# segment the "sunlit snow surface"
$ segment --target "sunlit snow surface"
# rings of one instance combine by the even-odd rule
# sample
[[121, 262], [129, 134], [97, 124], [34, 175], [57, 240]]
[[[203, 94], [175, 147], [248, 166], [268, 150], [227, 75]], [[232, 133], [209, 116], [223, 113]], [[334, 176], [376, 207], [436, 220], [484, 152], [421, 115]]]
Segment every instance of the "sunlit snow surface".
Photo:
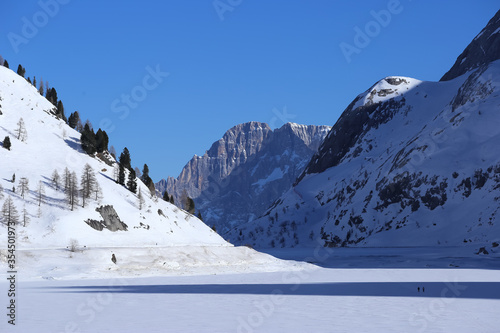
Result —
[[[308, 266], [300, 270], [269, 273], [243, 273], [237, 269], [232, 272], [203, 274], [203, 268], [197, 271], [203, 275], [181, 276], [177, 275], [142, 278], [126, 278], [120, 277], [96, 279], [19, 281], [18, 316], [16, 327], [8, 327], [8, 332], [402, 332], [498, 332], [498, 309], [500, 305], [500, 271], [491, 269], [467, 269], [457, 268], [435, 269], [409, 268], [364, 268], [384, 265], [389, 256], [387, 251], [370, 250], [364, 253], [354, 253], [351, 259], [349, 251], [333, 252], [320, 249], [307, 254], [323, 260], [323, 268]], [[394, 255], [411, 267], [418, 255], [419, 250], [406, 250], [402, 256]], [[429, 251], [423, 256], [431, 261], [446, 266], [454, 259], [432, 256]], [[330, 268], [336, 261], [356, 262], [356, 268]], [[5, 318], [0, 325], [4, 333], [7, 326]], [[6, 284], [2, 281], [0, 288], [5, 291]]]

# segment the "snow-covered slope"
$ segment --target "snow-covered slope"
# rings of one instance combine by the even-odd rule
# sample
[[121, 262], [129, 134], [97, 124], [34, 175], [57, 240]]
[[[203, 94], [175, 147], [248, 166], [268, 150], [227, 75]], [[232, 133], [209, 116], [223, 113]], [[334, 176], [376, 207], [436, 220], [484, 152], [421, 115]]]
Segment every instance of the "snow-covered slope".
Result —
[[284, 247], [319, 244], [327, 246], [422, 246], [476, 244], [478, 248], [486, 246], [488, 251], [497, 251], [500, 240], [500, 145], [500, 60], [472, 69], [463, 75], [447, 81], [427, 82], [404, 77], [387, 77], [354, 99], [339, 119], [292, 189], [276, 201], [264, 216], [240, 229], [235, 229], [229, 237], [236, 242], [248, 243], [261, 247]]
[[[194, 216], [164, 201], [151, 197], [145, 185], [137, 181], [146, 202], [140, 210], [138, 196], [114, 181], [114, 167], [97, 158], [92, 158], [81, 150], [80, 134], [53, 115], [53, 105], [40, 95], [32, 85], [12, 71], [0, 65], [0, 141], [9, 135], [12, 145], [9, 151], [0, 146], [0, 184], [3, 189], [0, 193], [0, 208], [10, 197], [19, 214], [21, 223], [17, 227], [17, 249], [26, 255], [17, 261], [33, 268], [33, 264], [43, 271], [50, 271], [49, 267], [61, 266], [61, 261], [54, 257], [39, 253], [40, 249], [66, 249], [74, 240], [78, 243], [77, 250], [100, 249], [102, 256], [88, 255], [75, 257], [94, 267], [112, 266], [111, 251], [123, 259], [125, 255], [120, 255], [120, 248], [128, 248], [126, 256], [132, 263], [135, 252], [144, 259], [144, 251], [134, 251], [129, 249], [152, 247], [156, 248], [175, 247], [179, 248], [165, 251], [159, 258], [177, 258], [175, 262], [190, 262], [189, 266], [220, 265], [220, 256], [224, 257], [226, 263], [243, 265], [242, 256], [250, 261], [262, 259], [270, 264], [274, 259], [268, 257], [263, 259], [256, 251], [236, 249]], [[81, 197], [72, 212], [63, 189], [54, 187], [51, 176], [56, 169], [62, 178], [65, 168], [77, 174], [79, 187], [84, 164], [89, 164], [93, 169], [102, 192], [95, 201], [95, 194], [86, 203], [83, 209]], [[96, 230], [84, 222], [88, 219], [103, 220], [95, 208], [111, 204], [121, 220], [128, 226], [127, 231]], [[4, 218], [0, 226], [1, 251], [0, 261], [6, 262], [7, 229]], [[22, 117], [28, 134], [24, 142], [17, 139], [17, 124]], [[148, 274], [148, 264], [153, 269], [156, 258], [152, 253], [149, 261], [139, 260], [143, 265], [136, 269], [142, 274]], [[23, 177], [29, 180], [29, 192], [21, 197], [20, 182]], [[40, 183], [44, 190], [42, 202], [39, 207], [38, 190]], [[164, 269], [172, 268], [168, 260], [162, 260]], [[23, 219], [25, 215], [30, 219], [25, 226]], [[34, 270], [34, 276], [43, 274]], [[15, 173], [15, 182], [11, 181]], [[177, 270], [183, 270], [181, 265]]]
[[[166, 202], [152, 200], [146, 187], [139, 182], [146, 201], [145, 209], [139, 211], [137, 195], [116, 184], [114, 180], [114, 168], [100, 160], [90, 157], [81, 150], [79, 133], [69, 127], [62, 121], [55, 118], [51, 112], [53, 105], [40, 95], [34, 87], [11, 70], [0, 67], [0, 90], [2, 115], [0, 117], [0, 138], [10, 137], [12, 144], [11, 150], [0, 149], [0, 184], [4, 187], [2, 203], [8, 196], [14, 199], [14, 203], [21, 216], [24, 206], [28, 212], [31, 222], [24, 228], [20, 227], [18, 238], [21, 243], [34, 247], [67, 246], [70, 238], [75, 238], [83, 245], [94, 246], [108, 244], [123, 246], [144, 245], [183, 245], [195, 243], [202, 245], [228, 245], [225, 241], [198, 220]], [[102, 189], [102, 197], [97, 200], [90, 200], [88, 206], [82, 209], [81, 204], [72, 212], [66, 202], [64, 191], [55, 189], [52, 185], [51, 176], [55, 169], [62, 176], [66, 167], [77, 174], [79, 184], [83, 167], [88, 162], [97, 173], [97, 180]], [[94, 210], [97, 206], [112, 204], [119, 216], [128, 226], [128, 231], [124, 232], [96, 231], [83, 222], [88, 218], [100, 220], [100, 214]], [[27, 131], [27, 138], [25, 142], [16, 139], [16, 128], [20, 117], [24, 120]], [[30, 193], [21, 199], [19, 185], [21, 177], [26, 177], [29, 181]], [[44, 200], [39, 209], [36, 191], [41, 180], [45, 190]], [[150, 226], [149, 230], [141, 226], [140, 222]], [[165, 216], [158, 215], [158, 209], [162, 209]], [[14, 173], [16, 177], [14, 184], [10, 181]], [[11, 191], [14, 185], [17, 189], [15, 193]], [[5, 233], [5, 228], [1, 228], [0, 232]]]

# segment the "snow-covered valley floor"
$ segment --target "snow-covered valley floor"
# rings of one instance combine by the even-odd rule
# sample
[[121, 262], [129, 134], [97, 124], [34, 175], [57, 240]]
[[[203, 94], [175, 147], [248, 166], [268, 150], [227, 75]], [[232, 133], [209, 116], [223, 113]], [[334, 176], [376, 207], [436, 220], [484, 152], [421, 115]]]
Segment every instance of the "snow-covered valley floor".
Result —
[[[21, 265], [18, 270], [16, 326], [8, 325], [6, 315], [0, 324], [3, 332], [257, 332], [498, 332], [500, 300], [500, 272], [494, 263], [498, 261], [497, 255], [478, 257], [477, 268], [418, 268], [415, 259], [420, 252], [434, 266], [447, 266], [451, 256], [438, 249], [425, 251], [418, 249], [395, 250], [401, 254], [393, 256], [405, 260], [390, 260], [389, 249], [342, 249], [328, 254], [323, 249], [316, 251], [316, 258], [327, 258], [322, 267], [294, 262], [276, 261], [264, 255], [260, 257], [252, 252], [241, 252], [258, 259], [262, 270], [268, 269], [274, 272], [258, 272], [257, 263], [221, 268], [198, 265], [187, 270], [177, 269], [164, 270], [161, 274], [153, 268], [149, 271], [143, 267], [135, 272], [120, 273], [120, 268], [115, 267], [109, 274], [100, 273], [95, 280], [72, 267], [73, 275], [23, 279], [23, 271], [34, 272], [32, 268]], [[2, 304], [7, 304], [7, 283], [4, 277], [0, 283]], [[352, 268], [334, 268], [334, 262], [349, 262], [351, 257]], [[112, 249], [117, 255], [118, 260], [128, 258], [120, 249]], [[135, 250], [134, 260], [146, 262], [140, 251]], [[53, 250], [37, 250], [37, 257], [44, 251], [53, 257]], [[453, 261], [466, 256], [458, 250]], [[74, 257], [70, 260], [84, 262], [82, 258]], [[111, 249], [98, 249], [93, 255]], [[149, 248], [145, 253], [155, 253]], [[181, 248], [171, 252], [185, 251]]]

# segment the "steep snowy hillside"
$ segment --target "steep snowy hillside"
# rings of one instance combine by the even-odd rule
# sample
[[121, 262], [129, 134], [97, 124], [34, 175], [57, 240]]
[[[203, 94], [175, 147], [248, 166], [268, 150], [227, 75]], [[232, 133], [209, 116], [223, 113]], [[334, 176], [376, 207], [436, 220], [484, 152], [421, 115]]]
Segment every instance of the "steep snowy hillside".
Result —
[[266, 123], [251, 122], [234, 126], [201, 157], [196, 156], [186, 165], [177, 179], [170, 178], [155, 185], [163, 193], [164, 189], [175, 196], [176, 203], [180, 201], [184, 190], [195, 202], [196, 210], [201, 212], [207, 225], [216, 227], [217, 231], [222, 234], [234, 227], [246, 223], [265, 211], [273, 201], [287, 190], [300, 174], [329, 131], [330, 127], [324, 126], [303, 125], [288, 123], [273, 131]]
[[[109, 244], [110, 233], [92, 229], [84, 221], [88, 219], [101, 220], [101, 216], [95, 210], [98, 206], [112, 204], [119, 216], [128, 226], [128, 231], [112, 235], [114, 245], [153, 245], [159, 242], [164, 245], [171, 244], [188, 244], [192, 243], [225, 245], [224, 240], [195, 218], [190, 217], [170, 204], [161, 201], [155, 202], [147, 195], [148, 191], [143, 185], [141, 190], [146, 200], [145, 209], [139, 210], [137, 195], [116, 184], [114, 180], [114, 168], [99, 160], [90, 157], [81, 150], [79, 133], [71, 129], [62, 121], [55, 118], [51, 112], [53, 105], [39, 95], [36, 89], [15, 73], [3, 67], [0, 70], [0, 91], [2, 111], [0, 118], [0, 139], [9, 136], [12, 144], [10, 150], [0, 148], [0, 183], [3, 188], [3, 201], [10, 196], [21, 216], [25, 206], [31, 220], [26, 228], [19, 228], [19, 241], [34, 246], [68, 246], [70, 238], [76, 238], [83, 244], [90, 246]], [[62, 179], [66, 167], [72, 172], [76, 172], [79, 187], [83, 167], [87, 162], [96, 173], [97, 181], [103, 190], [97, 201], [93, 197], [88, 203], [88, 207], [82, 208], [81, 198], [77, 198], [78, 204], [72, 212], [64, 192], [54, 187], [51, 180], [54, 170], [58, 171]], [[25, 142], [17, 139], [16, 132], [20, 118], [24, 119], [27, 135]], [[23, 200], [20, 194], [20, 181], [24, 176], [29, 182], [29, 191]], [[38, 207], [37, 191], [40, 180], [45, 191], [42, 204]], [[151, 226], [149, 230], [142, 228], [141, 223]], [[14, 184], [10, 181], [15, 173], [16, 178]], [[165, 216], [157, 213], [161, 208]], [[12, 187], [16, 187], [16, 192], [12, 192]]]
[[[426, 82], [404, 77], [387, 77], [356, 98], [343, 113], [292, 189], [276, 201], [264, 216], [240, 229], [236, 229], [228, 236], [232, 241], [253, 244], [260, 247], [286, 247], [317, 244], [328, 246], [389, 246], [486, 245], [488, 251], [497, 251], [500, 240], [500, 145], [500, 61], [485, 63], [461, 76], [443, 82]], [[481, 44], [476, 47], [488, 48], [489, 44]]]
[[[18, 211], [19, 221], [17, 227], [17, 250], [23, 253], [18, 261], [31, 269], [35, 266], [46, 272], [61, 264], [57, 257], [68, 257], [58, 251], [72, 245], [78, 250], [100, 249], [102, 255], [90, 254], [81, 258], [84, 262], [91, 259], [91, 266], [108, 270], [112, 251], [121, 260], [125, 255], [132, 262], [142, 262], [136, 268], [144, 273], [153, 266], [156, 259], [162, 259], [163, 268], [172, 267], [167, 263], [174, 259], [178, 262], [189, 262], [189, 266], [219, 264], [222, 256], [228, 265], [234, 264], [243, 265], [245, 260], [272, 263], [270, 258], [261, 258], [259, 254], [248, 249], [236, 249], [195, 217], [162, 200], [151, 197], [145, 185], [137, 181], [145, 202], [140, 203], [138, 195], [115, 183], [114, 168], [114, 159], [110, 158], [108, 164], [97, 158], [92, 158], [81, 150], [80, 134], [53, 115], [53, 105], [40, 95], [32, 85], [12, 71], [0, 66], [0, 139], [5, 146], [4, 137], [9, 136], [11, 143], [10, 150], [0, 147], [0, 206], [10, 206]], [[80, 180], [86, 163], [92, 167], [100, 188], [83, 202], [80, 190]], [[76, 202], [72, 210], [67, 198], [69, 192], [63, 190], [65, 168], [75, 173], [78, 191], [75, 195]], [[0, 261], [6, 262], [7, 226], [8, 218], [4, 215], [0, 227], [1, 248]], [[122, 223], [115, 219], [115, 225], [103, 228], [104, 223], [98, 223], [106, 216], [115, 215], [107, 206], [112, 206]], [[146, 260], [144, 250], [129, 250], [135, 248], [147, 249], [149, 247], [157, 247]], [[53, 255], [40, 254], [39, 249], [51, 249], [55, 251]], [[25, 130], [19, 138], [18, 131], [21, 118], [24, 123]], [[54, 170], [61, 176], [58, 186], [53, 181]], [[160, 248], [176, 246], [163, 253]], [[104, 214], [100, 214], [96, 209], [103, 207]], [[85, 222], [90, 219], [96, 229]], [[34, 276], [41, 273], [34, 269]], [[143, 259], [134, 258], [134, 254]]]

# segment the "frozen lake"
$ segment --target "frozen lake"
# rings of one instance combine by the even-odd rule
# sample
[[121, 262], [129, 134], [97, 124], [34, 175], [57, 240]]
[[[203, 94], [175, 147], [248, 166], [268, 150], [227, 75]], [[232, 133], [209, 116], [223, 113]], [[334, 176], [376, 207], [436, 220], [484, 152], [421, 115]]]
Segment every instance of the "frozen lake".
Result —
[[[18, 297], [17, 324], [14, 328], [2, 321], [2, 332], [21, 332], [320, 332], [497, 332], [500, 303], [500, 272], [496, 270], [478, 269], [415, 269], [313, 268], [300, 271], [287, 272], [133, 278], [85, 280], [46, 280], [18, 282]], [[6, 290], [3, 282], [0, 288]]]

